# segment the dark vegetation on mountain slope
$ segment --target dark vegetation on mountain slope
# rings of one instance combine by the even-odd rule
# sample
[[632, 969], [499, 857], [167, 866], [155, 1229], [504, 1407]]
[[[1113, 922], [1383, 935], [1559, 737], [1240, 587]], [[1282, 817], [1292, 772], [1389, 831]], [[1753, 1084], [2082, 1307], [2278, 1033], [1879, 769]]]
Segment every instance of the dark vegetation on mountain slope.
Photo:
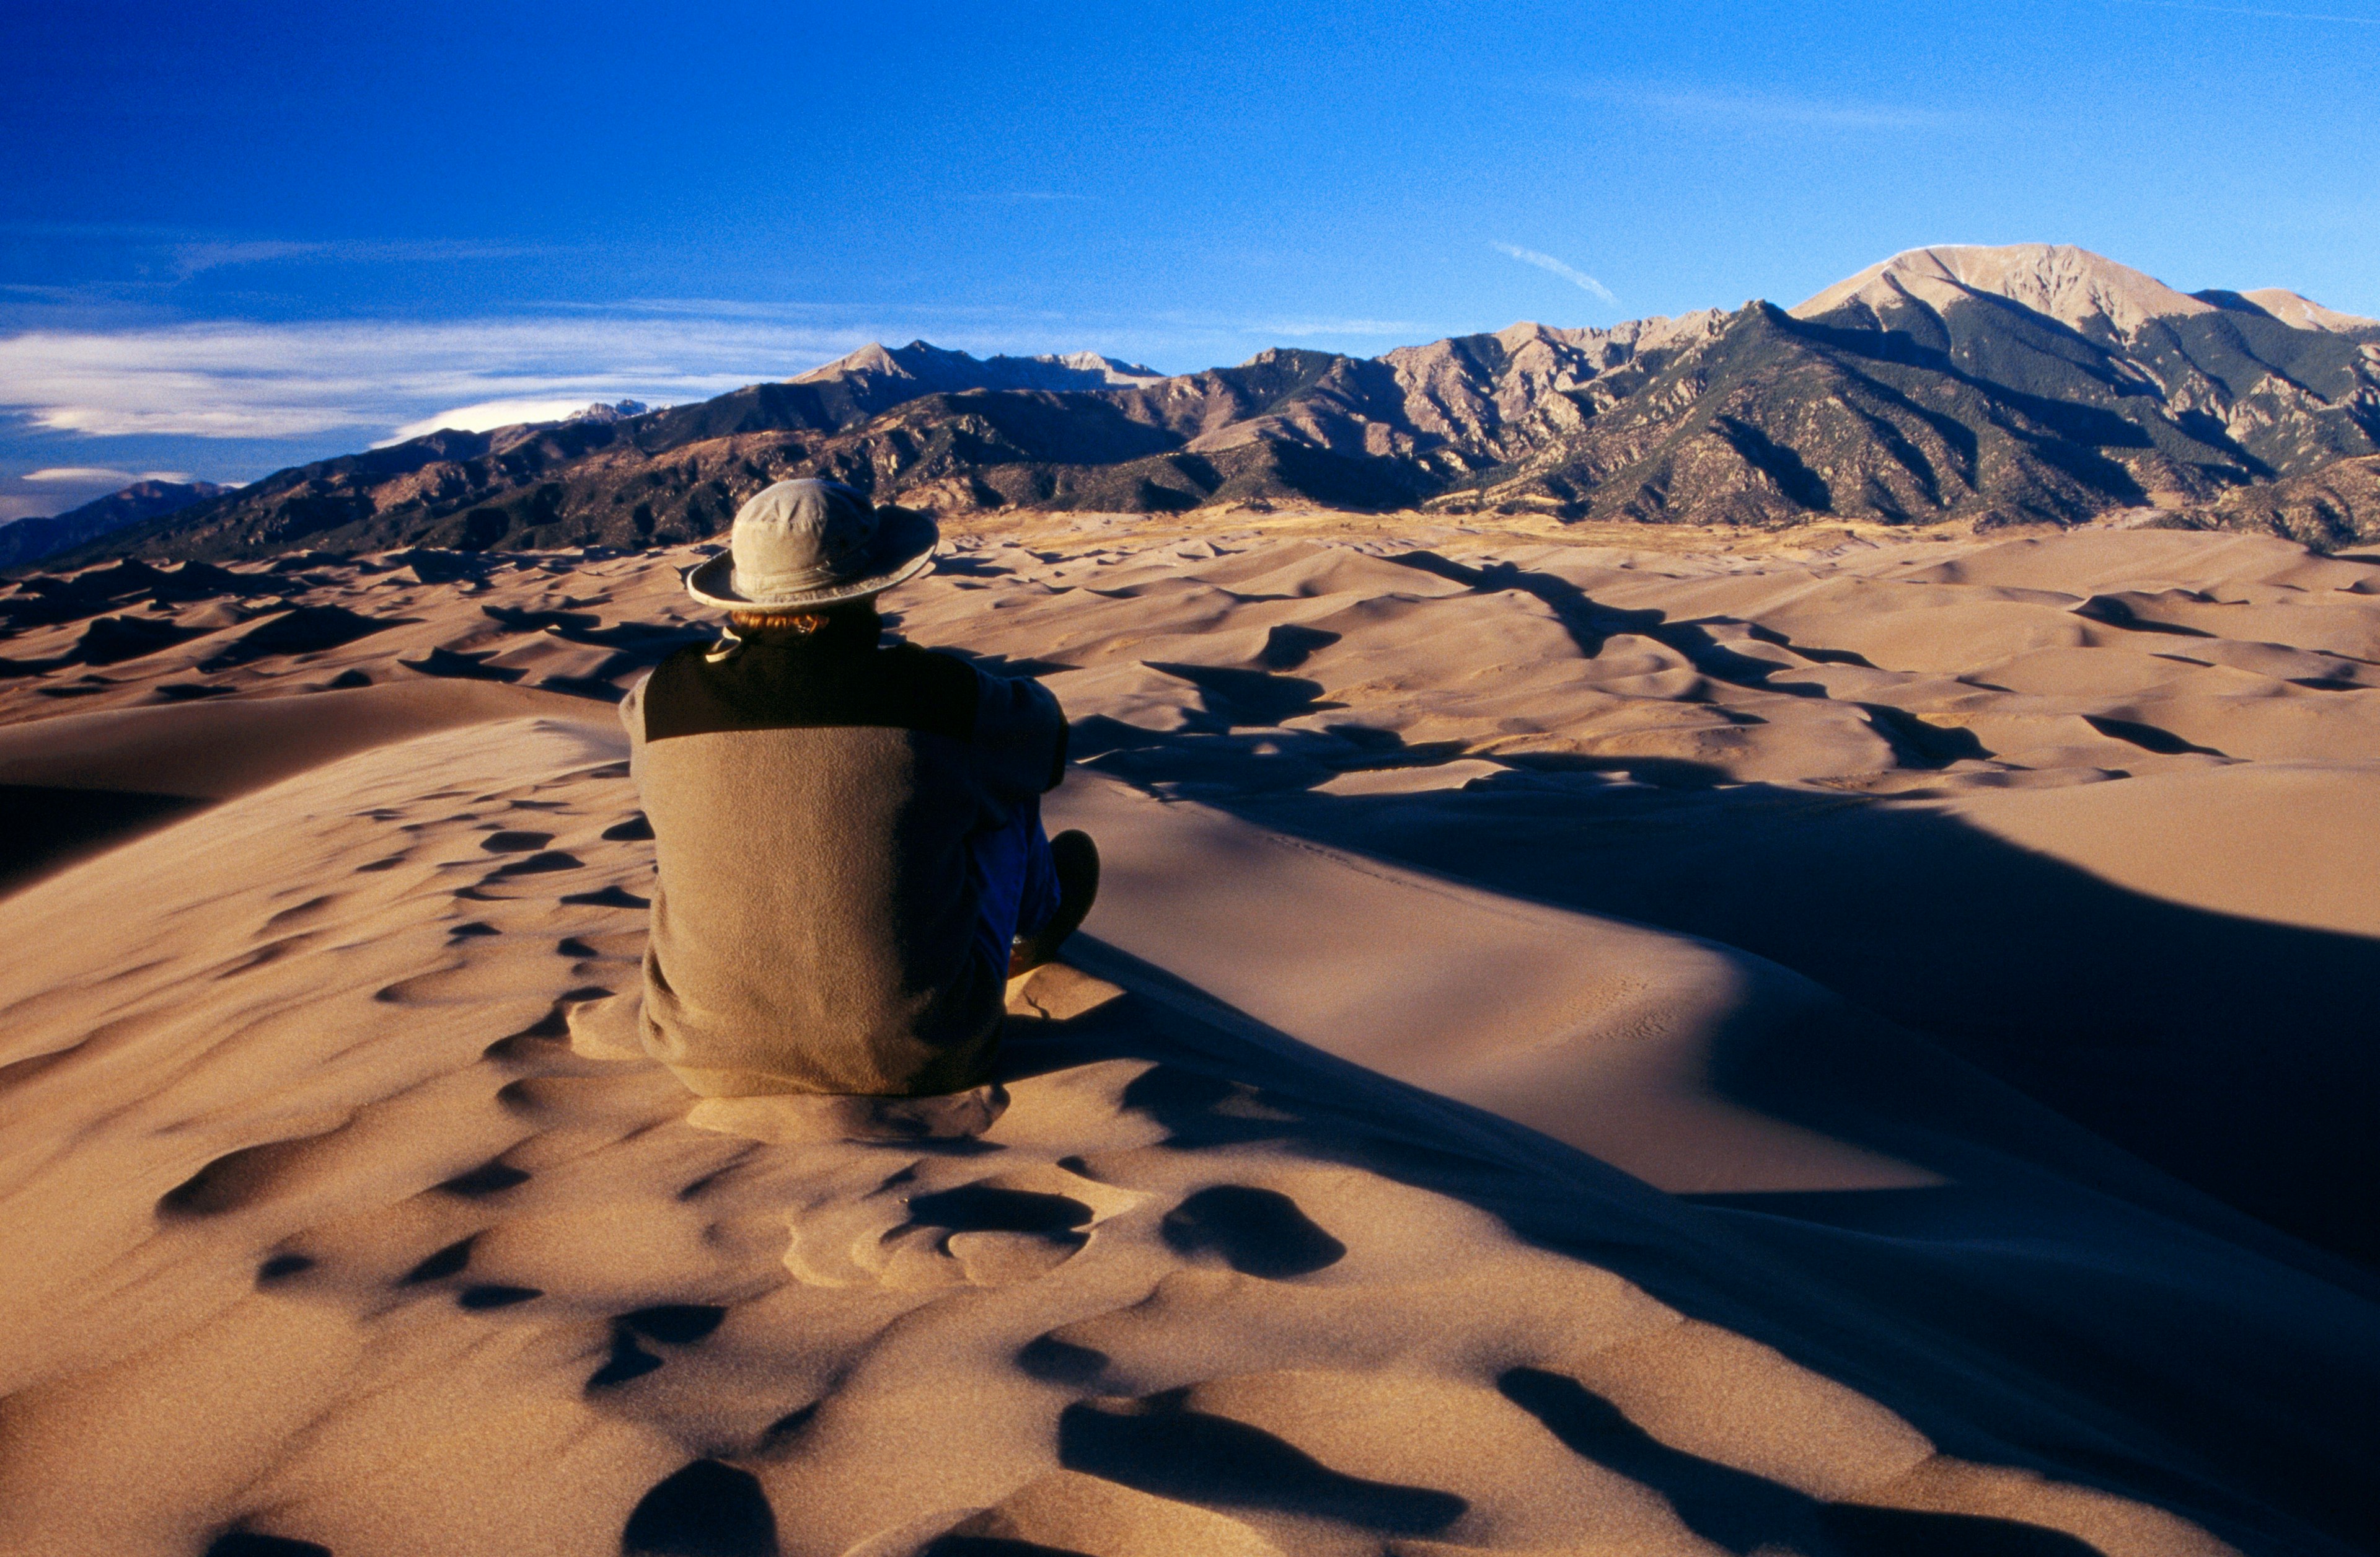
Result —
[[2234, 294], [2205, 293], [2208, 310], [2155, 317], [2124, 335], [2101, 318], [2078, 326], [1981, 292], [1937, 308], [1903, 296], [1801, 319], [1768, 304], [1575, 332], [1524, 325], [1358, 359], [1311, 350], [1269, 350], [1241, 366], [1160, 379], [1101, 359], [977, 359], [924, 345], [867, 349], [817, 372], [644, 416], [433, 435], [296, 469], [99, 539], [50, 566], [119, 556], [221, 560], [306, 549], [354, 553], [408, 546], [477, 550], [674, 544], [719, 533], [750, 493], [789, 476], [827, 475], [887, 500], [957, 514], [1005, 506], [1161, 513], [1224, 503], [1275, 503], [1779, 526], [1828, 517], [1896, 522], [2063, 523], [2151, 504], [2176, 511], [2173, 522], [2273, 529], [2326, 547], [2372, 535], [2372, 481], [2343, 466], [2380, 454], [2380, 346], [2356, 335], [2293, 328]]
[[2345, 551], [2380, 541], [2380, 456], [2342, 460], [2305, 475], [2240, 489], [2209, 504], [2187, 508], [2164, 522], [2164, 528], [2242, 530], [2281, 536], [2322, 552]]
[[[2380, 448], [2380, 408], [2373, 405], [2369, 363], [2355, 342], [2222, 315], [2156, 321], [2128, 354], [2012, 303], [1982, 300], [1938, 314], [1916, 309], [1881, 322], [1849, 310], [1806, 322], [1757, 303], [1734, 318], [1709, 348], [1693, 353], [1544, 453], [1487, 474], [1476, 489], [1484, 496], [1546, 504], [1563, 513], [1777, 525], [1827, 513], [1902, 523], [1961, 516], [1983, 522], [2069, 521], [2155, 501], [2207, 502], [2228, 490]], [[2230, 406], [2230, 422], [2193, 406]]]

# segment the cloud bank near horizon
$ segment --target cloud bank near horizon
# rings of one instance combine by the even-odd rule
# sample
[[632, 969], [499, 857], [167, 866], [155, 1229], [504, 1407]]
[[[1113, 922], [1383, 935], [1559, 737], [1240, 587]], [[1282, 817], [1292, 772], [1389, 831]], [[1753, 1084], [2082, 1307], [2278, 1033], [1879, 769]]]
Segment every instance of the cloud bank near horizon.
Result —
[[[1256, 344], [1333, 336], [1375, 349], [1422, 331], [1410, 322], [1367, 319], [1074, 321], [971, 309], [868, 310], [846, 305], [662, 298], [599, 305], [552, 304], [510, 316], [450, 320], [212, 321], [105, 326], [41, 324], [0, 336], [0, 472], [39, 467], [191, 464], [220, 480], [454, 427], [478, 429], [527, 420], [556, 420], [591, 403], [634, 399], [659, 406], [702, 400], [749, 383], [792, 377], [874, 340], [896, 345], [918, 336], [973, 352], [1097, 349], [1142, 360], [1153, 349], [1238, 361]], [[91, 449], [83, 458], [61, 457], [60, 442]]]
[[0, 338], [0, 406], [38, 429], [102, 438], [160, 435], [225, 440], [289, 439], [336, 432], [382, 436], [421, 418], [500, 401], [587, 402], [630, 397], [664, 403], [708, 397], [749, 383], [806, 370], [864, 343], [864, 332], [739, 321], [561, 317], [426, 322], [317, 322], [267, 324], [225, 322], [97, 331], [33, 330]]

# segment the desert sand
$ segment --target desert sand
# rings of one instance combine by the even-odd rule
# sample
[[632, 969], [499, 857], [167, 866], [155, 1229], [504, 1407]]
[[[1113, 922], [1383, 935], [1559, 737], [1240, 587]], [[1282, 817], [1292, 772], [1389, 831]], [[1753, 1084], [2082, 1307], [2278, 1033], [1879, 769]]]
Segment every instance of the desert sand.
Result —
[[636, 988], [650, 858], [612, 703], [657, 658], [708, 630], [676, 579], [699, 549], [635, 555], [295, 557], [273, 568], [106, 568], [1, 592], [0, 789], [12, 809], [0, 935], [0, 1551], [35, 1554], [977, 1553], [2344, 1554], [2380, 1548], [2380, 1074], [2370, 1001], [2380, 981], [2380, 558], [2322, 557], [2271, 539], [2115, 529], [2010, 537], [1593, 532], [1282, 516], [1002, 517], [950, 536], [935, 575], [891, 598], [901, 634], [1046, 680], [1073, 715], [1075, 767], [1049, 815], [1099, 837], [1107, 884], [1085, 933], [1012, 991], [1005, 1112], [980, 1140], [929, 1145], [791, 1138], [768, 1108], [704, 1105], [615, 1040]]

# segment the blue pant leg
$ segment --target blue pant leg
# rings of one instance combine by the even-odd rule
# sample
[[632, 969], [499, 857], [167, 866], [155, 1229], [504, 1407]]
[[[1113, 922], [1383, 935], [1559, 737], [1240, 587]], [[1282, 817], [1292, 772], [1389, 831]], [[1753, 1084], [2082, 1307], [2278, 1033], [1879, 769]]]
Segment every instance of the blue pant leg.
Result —
[[1005, 971], [1014, 938], [1039, 929], [1057, 909], [1060, 893], [1037, 797], [1015, 807], [1005, 823], [978, 832], [969, 839], [969, 866], [977, 889], [978, 911], [976, 943], [993, 967]]

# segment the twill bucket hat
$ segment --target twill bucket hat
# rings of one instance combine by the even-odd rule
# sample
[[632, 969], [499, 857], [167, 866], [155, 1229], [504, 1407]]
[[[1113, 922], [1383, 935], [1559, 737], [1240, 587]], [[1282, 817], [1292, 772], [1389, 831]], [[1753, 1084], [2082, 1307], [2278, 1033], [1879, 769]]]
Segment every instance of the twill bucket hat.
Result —
[[929, 566], [940, 533], [931, 517], [892, 505], [874, 506], [856, 490], [837, 482], [807, 479], [776, 482], [747, 500], [734, 517], [729, 552], [687, 569], [684, 581], [696, 601], [717, 610], [796, 610], [823, 607], [867, 599], [914, 577]]

